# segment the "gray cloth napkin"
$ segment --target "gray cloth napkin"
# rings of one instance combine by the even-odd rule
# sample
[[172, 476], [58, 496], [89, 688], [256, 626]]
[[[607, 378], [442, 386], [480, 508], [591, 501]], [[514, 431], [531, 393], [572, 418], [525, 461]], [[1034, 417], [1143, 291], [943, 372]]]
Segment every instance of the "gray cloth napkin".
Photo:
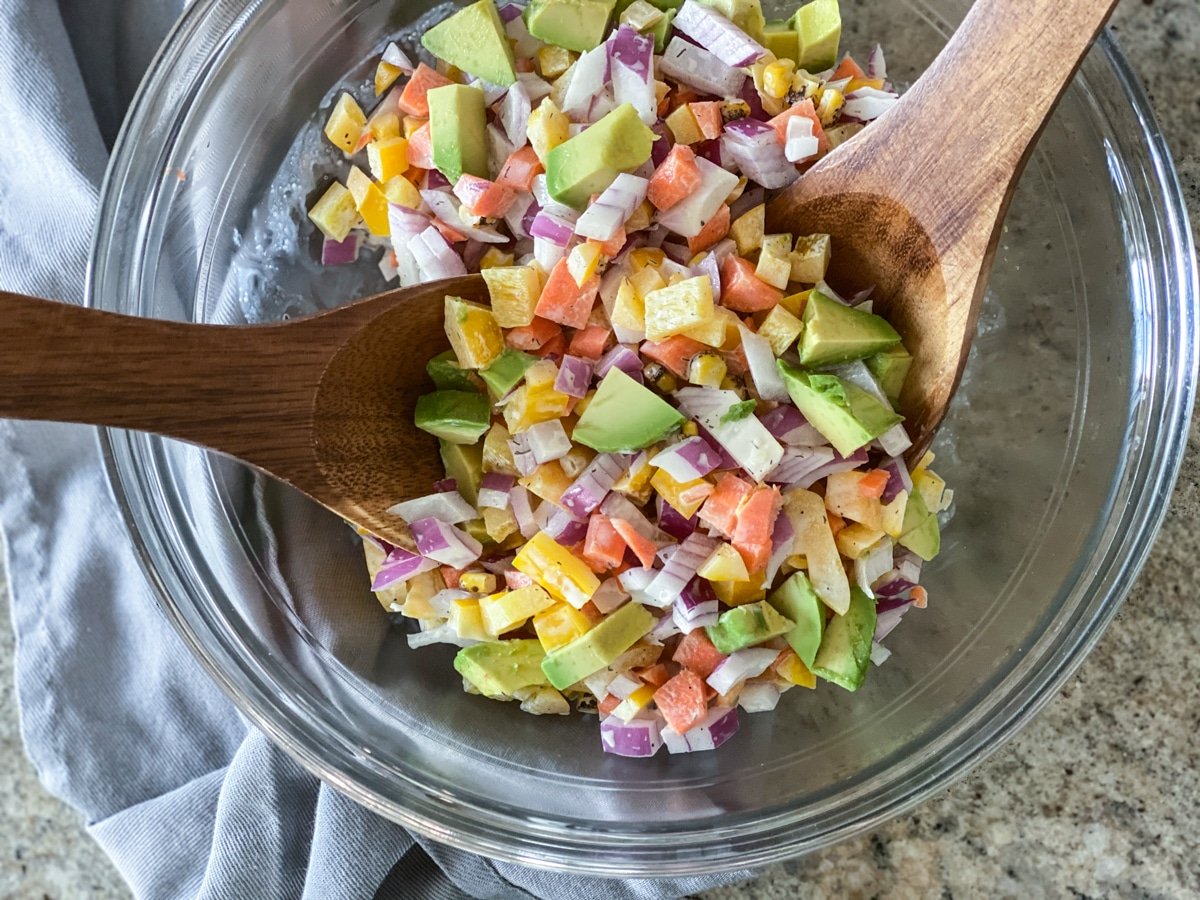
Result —
[[[556, 874], [491, 861], [434, 844], [370, 813], [320, 783], [248, 725], [192, 659], [157, 606], [106, 485], [94, 430], [66, 425], [0, 422], [0, 520], [4, 529], [17, 644], [17, 688], [26, 748], [45, 786], [80, 811], [137, 896], [149, 898], [459, 898], [671, 898], [744, 877], [745, 873], [705, 879], [609, 881]], [[99, 187], [110, 146], [138, 79], [184, 0], [0, 0], [0, 284], [2, 288], [80, 303]]]

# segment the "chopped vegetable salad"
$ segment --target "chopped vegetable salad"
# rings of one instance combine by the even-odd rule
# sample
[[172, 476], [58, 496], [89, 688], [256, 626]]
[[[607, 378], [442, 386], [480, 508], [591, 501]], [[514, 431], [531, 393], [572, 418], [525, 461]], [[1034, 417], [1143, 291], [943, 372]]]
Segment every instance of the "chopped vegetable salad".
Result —
[[823, 156], [887, 112], [898, 99], [878, 47], [862, 66], [839, 52], [841, 17], [837, 0], [812, 0], [784, 21], [765, 21], [758, 0], [534, 0], [525, 6], [478, 0], [426, 31], [420, 61], [389, 43], [378, 64], [371, 115], [347, 92], [335, 101], [324, 132], [351, 164], [310, 209], [328, 265], [353, 263], [367, 247], [381, 247], [383, 274], [405, 286], [481, 271], [491, 303], [445, 297], [445, 330], [450, 349], [428, 361], [431, 390], [417, 403], [416, 424], [437, 438], [447, 477], [428, 494], [393, 507], [411, 537], [398, 546], [364, 535], [372, 588], [386, 609], [415, 624], [409, 645], [452, 644], [465, 690], [539, 714], [599, 713], [602, 750], [637, 757], [715, 749], [736, 733], [739, 714], [772, 711], [785, 691], [826, 681], [853, 692], [889, 653], [880, 643], [909, 609], [927, 605], [920, 570], [940, 549], [939, 515], [952, 501], [928, 454], [910, 469], [904, 458], [912, 446], [897, 408], [911, 359], [895, 329], [873, 310], [867, 286], [825, 283], [834, 247], [828, 235], [768, 233], [765, 204]]

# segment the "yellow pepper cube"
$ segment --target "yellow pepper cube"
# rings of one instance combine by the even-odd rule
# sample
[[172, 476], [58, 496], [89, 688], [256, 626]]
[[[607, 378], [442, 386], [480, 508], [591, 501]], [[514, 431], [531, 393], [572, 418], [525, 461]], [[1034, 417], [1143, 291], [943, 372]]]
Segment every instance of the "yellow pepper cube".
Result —
[[[737, 323], [736, 314], [723, 307], [717, 306], [714, 310], [714, 315], [707, 321], [698, 325], [688, 328], [681, 332], [685, 336], [711, 347], [720, 348], [724, 346], [728, 340], [730, 326], [737, 334]], [[733, 321], [732, 327], [730, 323], [731, 317]]]
[[815, 690], [816, 684], [816, 677], [792, 650], [785, 654], [784, 658], [775, 664], [775, 670], [779, 677], [790, 684]]
[[398, 67], [386, 62], [382, 61], [378, 64], [374, 78], [374, 86], [376, 96], [380, 96], [398, 80], [403, 71]]
[[[514, 259], [513, 254], [503, 252], [492, 246], [485, 252], [480, 261], [480, 266], [481, 270], [510, 267], [513, 265]], [[495, 310], [493, 307], [493, 312], [495, 315]]]
[[411, 139], [414, 134], [424, 126], [428, 124], [428, 118], [410, 115], [405, 115], [402, 121], [402, 133], [405, 138]]
[[645, 305], [629, 278], [623, 278], [619, 285], [611, 316], [611, 323], [615, 326], [639, 333], [645, 333]]
[[385, 113], [374, 116], [368, 120], [367, 127], [373, 140], [378, 141], [401, 137], [401, 123], [400, 118], [397, 114]]
[[715, 309], [711, 280], [705, 275], [682, 280], [677, 283], [651, 292], [644, 297], [647, 338], [652, 341], [660, 341], [706, 323], [714, 319]]
[[865, 473], [852, 471], [831, 474], [826, 480], [825, 505], [828, 509], [845, 519], [867, 525], [872, 531], [882, 531], [881, 503], [878, 498], [864, 495], [860, 487]]
[[540, 585], [553, 597], [579, 609], [588, 601], [600, 586], [599, 579], [584, 562], [544, 532], [538, 532], [521, 550], [513, 560], [514, 568], [527, 575]]
[[797, 238], [794, 250], [790, 253], [791, 267], [791, 280], [807, 284], [817, 284], [825, 279], [831, 257], [831, 237], [827, 234], [816, 234]]
[[381, 183], [386, 182], [395, 177], [403, 175], [409, 168], [408, 149], [408, 142], [404, 137], [396, 137], [374, 141], [367, 146], [369, 168], [373, 176]]
[[597, 271], [602, 254], [600, 246], [594, 243], [587, 242], [576, 245], [571, 251], [567, 259], [567, 265], [568, 271], [578, 286], [582, 287]]
[[519, 433], [538, 423], [560, 418], [565, 415], [570, 400], [568, 396], [556, 391], [552, 387], [523, 385], [515, 390], [502, 411], [506, 426], [511, 433]]
[[465, 572], [460, 577], [460, 585], [462, 589], [471, 592], [492, 594], [496, 589], [496, 576], [486, 572]]
[[532, 387], [543, 387], [552, 386], [557, 379], [558, 369], [553, 361], [543, 359], [534, 364], [527, 369], [525, 375], [526, 384]]
[[569, 120], [549, 97], [546, 97], [531, 114], [527, 126], [527, 136], [538, 158], [544, 165], [550, 151], [567, 141], [570, 136], [569, 127]]
[[627, 471], [620, 476], [613, 486], [613, 490], [629, 497], [640, 504], [647, 502], [652, 492], [651, 479], [658, 470], [648, 462], [660, 449], [659, 445], [654, 445], [638, 457]]
[[693, 112], [687, 104], [683, 104], [675, 109], [665, 120], [677, 143], [690, 145], [704, 140], [704, 136], [701, 130]]
[[735, 242], [738, 254], [743, 257], [747, 257], [762, 246], [765, 230], [765, 204], [759, 204], [738, 217], [732, 224], [730, 230], [730, 236]]
[[423, 620], [433, 620], [439, 617], [430, 602], [433, 596], [445, 588], [444, 581], [438, 571], [434, 570], [415, 576], [407, 582], [407, 592], [401, 612], [405, 617]]
[[514, 476], [518, 474], [508, 441], [510, 437], [508, 429], [503, 425], [496, 423], [491, 426], [484, 439], [482, 457], [482, 469], [484, 473], [492, 472]]
[[894, 540], [898, 540], [903, 533], [903, 524], [909, 495], [907, 491], [901, 491], [890, 503], [882, 504], [882, 521], [881, 525], [883, 532]]
[[495, 593], [483, 598], [479, 602], [484, 627], [493, 635], [499, 636], [521, 625], [531, 617], [553, 605], [555, 601], [540, 587], [535, 584], [515, 590]]
[[501, 328], [512, 328], [526, 326], [532, 323], [541, 290], [540, 278], [536, 269], [531, 266], [486, 267], [481, 273], [485, 280], [491, 301], [492, 313]]
[[721, 542], [698, 569], [698, 575], [712, 582], [744, 582], [749, 581], [749, 574], [742, 556], [729, 543]]
[[460, 366], [469, 369], [484, 369], [499, 357], [504, 348], [504, 339], [502, 331], [491, 310], [484, 306], [448, 295], [445, 300], [445, 330]]
[[772, 234], [763, 236], [761, 244], [761, 252], [766, 255], [781, 258], [787, 258], [792, 249], [792, 234]]
[[684, 517], [689, 518], [695, 514], [714, 489], [713, 485], [702, 478], [687, 482], [678, 482], [664, 470], [659, 469], [654, 472], [650, 482], [655, 491]]
[[803, 329], [803, 322], [781, 305], [776, 305], [768, 314], [759, 328], [758, 334], [769, 342], [775, 356], [782, 356], [792, 345], [796, 341]]
[[690, 360], [688, 370], [688, 381], [693, 384], [704, 387], [719, 388], [727, 374], [727, 364], [718, 354], [706, 351], [698, 354]]
[[839, 552], [848, 559], [857, 560], [867, 553], [877, 542], [885, 537], [884, 532], [870, 527], [861, 523], [851, 523], [837, 533], [835, 540]]
[[649, 228], [653, 220], [654, 210], [653, 206], [647, 201], [643, 201], [634, 211], [626, 223], [624, 227], [627, 234], [631, 234], [637, 231]]
[[630, 252], [629, 258], [635, 272], [639, 272], [646, 267], [655, 268], [662, 265], [666, 258], [665, 252], [657, 248], [639, 248]]
[[[507, 509], [483, 508], [482, 517], [487, 536], [496, 543], [501, 543], [510, 536], [516, 533], [519, 526], [511, 510]], [[488, 590], [495, 590], [494, 586]]]
[[577, 478], [582, 472], [595, 458], [595, 451], [581, 445], [576, 445], [562, 457], [558, 461], [568, 477]]
[[790, 313], [798, 318], [802, 317], [804, 308], [812, 291], [804, 291], [796, 294], [786, 296], [781, 300], [779, 305]]
[[666, 287], [667, 283], [658, 270], [648, 266], [635, 272], [629, 279], [630, 283], [640, 299], [644, 302], [647, 295], [652, 292]]
[[575, 60], [575, 55], [563, 48], [552, 44], [548, 44], [537, 50], [537, 64], [542, 77], [547, 80], [554, 79], [565, 73]]
[[386, 181], [382, 186], [383, 193], [389, 202], [397, 205], [404, 206], [410, 209], [419, 209], [422, 201], [419, 191], [407, 177], [397, 176]]
[[755, 274], [759, 279], [780, 289], [785, 289], [791, 277], [792, 267], [790, 253], [791, 235], [770, 235], [764, 237]]
[[555, 504], [559, 504], [563, 493], [571, 484], [573, 480], [566, 474], [557, 459], [538, 466], [531, 474], [520, 479], [519, 483], [540, 498]]
[[347, 179], [347, 186], [354, 199], [357, 208], [372, 235], [387, 237], [390, 233], [387, 198], [380, 187], [364, 172], [356, 166], [352, 166]]
[[719, 600], [727, 606], [735, 607], [759, 601], [765, 598], [766, 592], [762, 586], [750, 581], [741, 581], [739, 582], [713, 582], [712, 587]]
[[643, 685], [631, 693], [613, 709], [611, 714], [627, 722], [631, 720], [649, 704], [653, 698], [655, 689], [650, 685]]
[[359, 219], [359, 213], [353, 196], [345, 186], [335, 181], [326, 192], [309, 211], [309, 217], [317, 227], [327, 238], [339, 242], [345, 240]]
[[569, 643], [576, 638], [586, 633], [593, 625], [586, 615], [568, 604], [559, 602], [534, 616], [533, 625], [535, 632], [545, 651], [550, 652]]
[[326, 123], [324, 133], [329, 140], [346, 154], [352, 153], [362, 135], [366, 122], [366, 117], [360, 106], [349, 93], [343, 93], [336, 103]]
[[451, 605], [447, 622], [460, 638], [469, 640], [484, 641], [492, 639], [493, 635], [488, 632], [484, 625], [479, 600], [472, 598], [455, 600]]

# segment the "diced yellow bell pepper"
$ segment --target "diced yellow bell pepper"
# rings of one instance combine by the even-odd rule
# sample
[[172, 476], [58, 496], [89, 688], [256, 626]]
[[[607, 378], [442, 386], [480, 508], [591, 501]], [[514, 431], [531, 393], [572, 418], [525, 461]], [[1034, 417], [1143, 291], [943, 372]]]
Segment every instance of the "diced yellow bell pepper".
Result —
[[646, 450], [644, 456], [640, 455], [626, 472], [620, 476], [613, 486], [613, 490], [629, 497], [640, 504], [648, 501], [651, 494], [651, 479], [657, 470], [648, 462], [661, 448], [657, 444]]
[[715, 307], [713, 299], [712, 283], [707, 275], [685, 279], [675, 284], [648, 293], [644, 298], [645, 307], [646, 337], [652, 341], [660, 341], [713, 320]]
[[743, 257], [747, 257], [762, 246], [765, 230], [765, 204], [759, 204], [741, 215], [732, 223], [729, 234], [735, 242], [738, 254]]
[[504, 336], [490, 308], [457, 297], [447, 296], [445, 302], [445, 330], [460, 366], [469, 369], [486, 369], [504, 350]]
[[797, 238], [795, 247], [790, 256], [792, 269], [791, 280], [807, 284], [817, 284], [825, 279], [831, 256], [831, 240], [829, 234], [816, 234]]
[[570, 451], [558, 460], [565, 474], [571, 478], [577, 478], [596, 456], [595, 451], [581, 445], [574, 445]]
[[575, 246], [568, 255], [567, 262], [568, 271], [578, 286], [582, 287], [597, 271], [602, 253], [599, 245], [591, 242], [585, 242]]
[[535, 584], [515, 590], [495, 593], [483, 598], [479, 602], [484, 627], [493, 635], [499, 636], [521, 625], [531, 617], [553, 605], [555, 601], [540, 587]]
[[647, 266], [635, 272], [628, 280], [643, 302], [649, 293], [663, 288], [668, 285], [657, 269]]
[[348, 189], [339, 182], [334, 182], [309, 211], [309, 217], [321, 232], [331, 240], [344, 241], [358, 220], [359, 215], [354, 198]]
[[867, 525], [872, 531], [882, 531], [881, 504], [878, 498], [865, 496], [859, 486], [866, 473], [852, 471], [831, 474], [826, 480], [825, 505], [828, 509], [845, 519]]
[[885, 533], [894, 540], [898, 540], [903, 533], [903, 524], [909, 495], [907, 491], [901, 491], [891, 502], [882, 505], [882, 528]]
[[490, 594], [496, 591], [496, 576], [486, 572], [465, 572], [460, 577], [460, 585], [463, 590], [478, 593], [485, 593]]
[[751, 580], [748, 571], [741, 554], [729, 544], [721, 541], [715, 549], [698, 569], [698, 575], [712, 582], [745, 582]]
[[635, 210], [625, 224], [624, 228], [627, 234], [631, 234], [637, 231], [649, 228], [652, 222], [654, 211], [653, 206], [647, 201], [643, 201]]
[[346, 154], [352, 153], [362, 135], [366, 122], [366, 117], [359, 105], [350, 94], [344, 92], [338, 99], [325, 125], [324, 133], [329, 140]]
[[785, 681], [791, 684], [811, 689], [816, 689], [816, 677], [804, 664], [793, 651], [788, 653], [775, 666], [776, 673]]
[[591, 629], [592, 623], [583, 613], [566, 603], [558, 602], [534, 616], [533, 625], [535, 632], [545, 651], [550, 652], [571, 642]]
[[482, 469], [484, 473], [493, 472], [514, 476], [518, 475], [514, 459], [508, 444], [510, 433], [504, 425], [497, 423], [491, 426], [484, 439], [482, 458]]
[[738, 336], [737, 327], [738, 321], [734, 311], [718, 306], [714, 308], [714, 315], [707, 321], [699, 325], [693, 326], [681, 332], [685, 336], [713, 348], [721, 348], [728, 345], [731, 329], [734, 336]]
[[487, 630], [483, 622], [479, 600], [472, 598], [455, 600], [451, 605], [448, 623], [460, 638], [469, 640], [484, 641], [493, 639], [494, 635]]
[[526, 384], [515, 390], [502, 411], [506, 426], [511, 433], [518, 433], [526, 430], [533, 425], [565, 416], [571, 397], [554, 390], [552, 386]]
[[790, 235], [768, 235], [763, 237], [761, 250], [755, 273], [759, 279], [780, 289], [786, 288], [791, 275], [792, 265], [790, 256], [792, 239]]
[[497, 323], [503, 328], [512, 328], [526, 326], [532, 323], [541, 289], [540, 279], [537, 270], [531, 266], [486, 267], [481, 273], [487, 285], [493, 314]]
[[482, 516], [486, 532], [489, 538], [497, 543], [501, 543], [509, 537], [516, 534], [519, 526], [511, 510], [507, 509], [483, 508]]
[[776, 305], [768, 314], [759, 328], [758, 334], [769, 342], [775, 356], [782, 356], [798, 338], [803, 329], [803, 322], [781, 305]]
[[861, 523], [851, 523], [837, 533], [835, 539], [839, 552], [848, 559], [855, 560], [860, 558], [886, 534], [881, 530], [875, 529]]
[[375, 95], [378, 96], [382, 94], [398, 80], [403, 71], [399, 67], [383, 61], [379, 61], [374, 78]]
[[368, 160], [372, 175], [381, 183], [386, 182], [395, 177], [403, 175], [409, 167], [408, 150], [408, 140], [399, 136], [387, 139], [374, 141], [367, 146]]
[[712, 587], [719, 600], [727, 606], [735, 607], [765, 599], [766, 591], [761, 585], [757, 585], [752, 581], [740, 581], [738, 582], [713, 582]]
[[704, 140], [704, 136], [694, 115], [688, 104], [682, 104], [666, 117], [665, 122], [670, 129], [677, 143], [689, 145]]
[[407, 177], [397, 176], [384, 183], [382, 189], [385, 196], [389, 202], [412, 209], [419, 209], [422, 201], [419, 191]]
[[693, 384], [704, 387], [719, 388], [727, 374], [727, 366], [724, 360], [718, 354], [706, 351], [698, 354], [690, 360], [688, 370], [688, 381]]
[[494, 247], [490, 247], [480, 259], [480, 269], [483, 270], [494, 268], [512, 267], [515, 258], [513, 254], [501, 251]]
[[433, 620], [439, 616], [430, 603], [431, 598], [445, 587], [443, 577], [435, 570], [412, 577], [407, 584], [407, 592], [401, 612], [405, 617], [423, 620]]
[[611, 714], [627, 722], [631, 720], [649, 704], [653, 698], [655, 689], [650, 685], [643, 685], [624, 698], [613, 710]]
[[812, 291], [804, 291], [796, 294], [786, 296], [781, 300], [779, 305], [798, 318], [802, 317], [805, 306]]
[[413, 135], [424, 126], [428, 124], [428, 118], [410, 115], [405, 115], [402, 121], [402, 126], [403, 136], [408, 139], [411, 139]]
[[630, 252], [629, 258], [635, 273], [647, 267], [655, 269], [665, 261], [666, 257], [665, 252], [658, 248], [638, 248]]
[[386, 113], [374, 117], [368, 121], [367, 125], [373, 141], [381, 141], [401, 137], [401, 122], [398, 114]]
[[537, 53], [537, 65], [543, 78], [549, 80], [559, 77], [573, 64], [576, 58], [570, 51], [552, 44], [547, 44], [539, 49]]
[[578, 610], [587, 602], [600, 586], [599, 579], [584, 562], [544, 532], [539, 532], [529, 540], [513, 560], [514, 568], [527, 575], [540, 585], [554, 598], [568, 603]]
[[693, 516], [715, 488], [711, 483], [702, 478], [686, 482], [678, 482], [664, 470], [659, 469], [654, 472], [650, 484], [661, 497], [686, 518]]
[[390, 233], [388, 214], [388, 200], [379, 186], [364, 172], [356, 166], [352, 166], [347, 179], [347, 186], [354, 198], [356, 206], [372, 235], [387, 237]]
[[538, 158], [544, 165], [550, 151], [568, 140], [569, 136], [569, 120], [547, 96], [531, 114], [527, 126], [527, 136]]
[[645, 305], [629, 278], [623, 278], [620, 283], [614, 303], [610, 322], [615, 326], [637, 332], [645, 333]]
[[563, 494], [573, 481], [563, 470], [557, 459], [538, 466], [531, 474], [520, 479], [519, 483], [540, 498], [555, 504], [559, 503]]

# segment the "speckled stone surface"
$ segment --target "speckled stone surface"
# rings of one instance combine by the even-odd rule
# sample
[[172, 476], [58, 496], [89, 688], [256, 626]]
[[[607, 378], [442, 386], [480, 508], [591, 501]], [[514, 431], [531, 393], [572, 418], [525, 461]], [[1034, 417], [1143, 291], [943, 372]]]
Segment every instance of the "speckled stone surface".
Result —
[[[1194, 426], [1174, 502], [1153, 555], [1117, 621], [1075, 677], [1025, 731], [967, 778], [910, 814], [874, 832], [815, 855], [773, 868], [753, 882], [704, 894], [704, 900], [780, 900], [796, 898], [1061, 897], [1175, 898], [1200, 895], [1200, 697], [1200, 664], [1195, 647], [1200, 634], [1200, 566], [1200, 427]], [[12, 682], [12, 634], [6, 617], [0, 617], [0, 750], [7, 764], [0, 768], [0, 898], [126, 898], [130, 893], [86, 833], [77, 815], [43, 791], [22, 752]], [[1114, 21], [1115, 33], [1146, 87], [1179, 167], [1196, 226], [1200, 209], [1200, 3], [1195, 0], [1124, 0]]]

